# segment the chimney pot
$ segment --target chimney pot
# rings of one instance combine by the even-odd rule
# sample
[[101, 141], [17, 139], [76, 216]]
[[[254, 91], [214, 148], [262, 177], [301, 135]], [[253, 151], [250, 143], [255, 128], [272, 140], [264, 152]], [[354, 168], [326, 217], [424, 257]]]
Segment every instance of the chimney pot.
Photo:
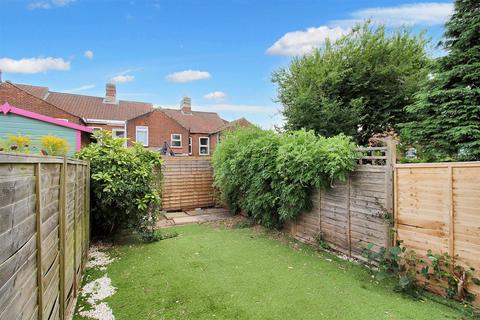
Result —
[[192, 110], [191, 109], [191, 98], [189, 97], [184, 97], [182, 100], [181, 107], [181, 111], [184, 113], [190, 114]]
[[105, 102], [110, 103], [116, 103], [116, 85], [113, 83], [107, 83], [106, 86]]

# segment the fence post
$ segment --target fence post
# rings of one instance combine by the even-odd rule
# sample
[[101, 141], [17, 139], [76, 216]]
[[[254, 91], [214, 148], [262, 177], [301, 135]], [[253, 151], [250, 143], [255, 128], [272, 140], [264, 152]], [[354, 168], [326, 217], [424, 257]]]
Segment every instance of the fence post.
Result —
[[73, 221], [73, 297], [75, 298], [77, 295], [77, 217], [78, 205], [77, 196], [78, 198], [77, 189], [77, 183], [78, 165], [74, 164], [75, 171], [74, 184], [73, 191], [74, 189], [74, 197], [73, 195], [74, 200]]
[[[454, 257], [455, 255], [454, 240], [454, 223], [455, 213], [454, 209], [453, 192], [453, 167], [450, 163], [450, 165], [448, 165], [449, 193], [449, 200], [448, 198], [449, 204], [449, 236], [448, 249], [450, 257]], [[453, 265], [450, 266], [453, 267]]]
[[87, 248], [91, 247], [90, 246], [90, 181], [91, 171], [90, 160], [87, 165], [86, 184], [86, 200], [87, 208], [86, 206], [87, 224]]
[[39, 162], [35, 164], [35, 177], [36, 209], [36, 241], [37, 253], [36, 257], [37, 271], [37, 286], [38, 294], [37, 292], [38, 315], [38, 319], [41, 320], [43, 319], [43, 279], [42, 256], [42, 238], [41, 227], [42, 223], [41, 216], [41, 163]]
[[348, 252], [350, 258], [352, 256], [351, 233], [351, 219], [350, 200], [351, 181], [351, 177], [349, 176], [347, 181], [346, 188], [346, 201], [347, 225], [347, 229], [348, 235], [347, 233], [348, 247]]
[[[386, 181], [385, 182], [386, 189], [385, 198], [385, 208], [388, 214], [396, 221], [394, 210], [394, 173], [394, 168], [396, 161], [396, 145], [397, 143], [395, 139], [391, 138], [386, 140], [387, 149], [386, 152], [385, 177]], [[392, 245], [392, 241], [390, 239], [390, 229], [391, 225], [389, 224], [387, 227], [387, 236], [385, 239], [385, 247], [388, 247]]]
[[60, 243], [60, 248], [59, 252], [60, 260], [60, 277], [59, 282], [60, 290], [59, 295], [60, 301], [60, 319], [65, 320], [65, 243], [66, 229], [65, 223], [66, 203], [65, 199], [66, 193], [66, 175], [67, 165], [68, 161], [65, 155], [63, 163], [61, 166], [60, 185], [60, 197], [59, 201], [60, 207], [59, 223]]

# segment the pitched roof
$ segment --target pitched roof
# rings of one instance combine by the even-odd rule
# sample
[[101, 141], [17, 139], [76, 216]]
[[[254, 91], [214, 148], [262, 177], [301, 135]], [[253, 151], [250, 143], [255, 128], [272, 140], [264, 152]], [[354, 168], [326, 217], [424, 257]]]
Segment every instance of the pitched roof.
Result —
[[180, 110], [176, 109], [161, 109], [165, 114], [176, 121], [182, 126], [187, 129], [192, 133], [214, 133], [219, 131], [217, 130], [229, 122], [222, 119], [217, 113], [209, 112], [203, 112], [193, 111], [190, 113], [184, 113]]
[[153, 109], [153, 105], [149, 103], [129, 101], [119, 100], [118, 103], [105, 103], [103, 97], [99, 97], [65, 93], [55, 92], [50, 92], [46, 100], [51, 103], [67, 111], [87, 119], [121, 120], [122, 121], [127, 120], [148, 112]]
[[50, 103], [62, 109], [79, 117], [89, 119], [115, 120], [124, 121], [148, 112], [153, 109], [153, 105], [149, 103], [119, 100], [118, 103], [104, 103], [104, 97], [99, 97], [48, 91], [48, 87], [43, 87], [19, 84], [15, 84], [20, 88], [37, 97], [41, 98]]
[[[65, 111], [82, 118], [90, 119], [123, 121], [129, 120], [153, 111], [155, 107], [150, 103], [119, 100], [118, 103], [105, 103], [104, 97], [99, 97], [57, 92], [49, 91], [47, 87], [43, 87], [19, 84], [15, 84], [31, 94], [41, 98]], [[222, 119], [217, 113], [193, 111], [190, 113], [184, 113], [179, 109], [166, 109], [160, 108], [160, 110], [192, 133], [216, 133], [229, 122]]]
[[235, 126], [244, 127], [250, 126], [253, 124], [247, 120], [247, 119], [243, 117], [238, 119], [228, 122], [221, 127], [216, 130], [215, 132], [219, 132], [223, 131], [227, 129], [237, 127]]
[[48, 93], [48, 89], [49, 88], [15, 84], [9, 81], [0, 83], [0, 102], [7, 102], [11, 104], [18, 105], [27, 110], [35, 112], [41, 109], [50, 116], [58, 118], [65, 118], [75, 123], [81, 124], [85, 124], [82, 118], [48, 102], [39, 96], [44, 93]]
[[49, 91], [48, 87], [39, 86], [35, 86], [23, 84], [14, 84], [14, 85], [23, 90], [38, 98], [43, 99], [45, 98]]

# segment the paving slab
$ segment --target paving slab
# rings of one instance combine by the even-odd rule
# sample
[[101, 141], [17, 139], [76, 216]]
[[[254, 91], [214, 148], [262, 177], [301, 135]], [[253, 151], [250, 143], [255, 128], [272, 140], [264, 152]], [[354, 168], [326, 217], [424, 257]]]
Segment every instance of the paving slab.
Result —
[[198, 216], [190, 216], [186, 215], [186, 217], [177, 217], [172, 219], [175, 224], [175, 225], [192, 224], [202, 222], [201, 219], [198, 218]]
[[166, 218], [170, 220], [175, 219], [173, 218], [189, 217], [185, 212], [168, 212], [163, 214], [165, 217]]
[[198, 209], [186, 211], [187, 214], [193, 216], [209, 214], [214, 214], [212, 215], [221, 214], [229, 214], [229, 212], [227, 209], [223, 208], [207, 208], [205, 209]]
[[175, 226], [175, 223], [171, 220], [166, 219], [162, 219], [157, 222], [157, 227], [161, 228], [165, 228]]

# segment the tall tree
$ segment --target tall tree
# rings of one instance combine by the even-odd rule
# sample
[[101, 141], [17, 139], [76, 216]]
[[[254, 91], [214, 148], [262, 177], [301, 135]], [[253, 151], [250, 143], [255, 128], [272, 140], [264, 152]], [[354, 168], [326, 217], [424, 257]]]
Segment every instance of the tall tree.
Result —
[[480, 160], [480, 4], [479, 0], [456, 0], [453, 14], [447, 23], [444, 39], [441, 43], [448, 54], [438, 59], [438, 69], [431, 76], [417, 96], [414, 104], [408, 107], [407, 111], [415, 116], [415, 120], [407, 124], [401, 133], [410, 143], [417, 143], [429, 159], [440, 161], [459, 159], [460, 160]]
[[303, 128], [312, 129], [325, 136], [331, 136], [341, 133], [354, 136], [360, 144], [366, 143], [369, 137], [378, 132], [383, 132], [399, 123], [408, 121], [405, 106], [412, 103], [413, 96], [420, 86], [421, 79], [425, 78], [430, 61], [425, 51], [426, 41], [422, 34], [413, 37], [407, 30], [399, 30], [388, 34], [383, 26], [375, 28], [367, 22], [354, 28], [351, 32], [334, 43], [327, 42], [326, 46], [302, 57], [294, 58], [288, 67], [274, 72], [272, 80], [278, 87], [277, 99], [283, 106], [282, 112], [286, 120], [285, 129], [292, 130]]

